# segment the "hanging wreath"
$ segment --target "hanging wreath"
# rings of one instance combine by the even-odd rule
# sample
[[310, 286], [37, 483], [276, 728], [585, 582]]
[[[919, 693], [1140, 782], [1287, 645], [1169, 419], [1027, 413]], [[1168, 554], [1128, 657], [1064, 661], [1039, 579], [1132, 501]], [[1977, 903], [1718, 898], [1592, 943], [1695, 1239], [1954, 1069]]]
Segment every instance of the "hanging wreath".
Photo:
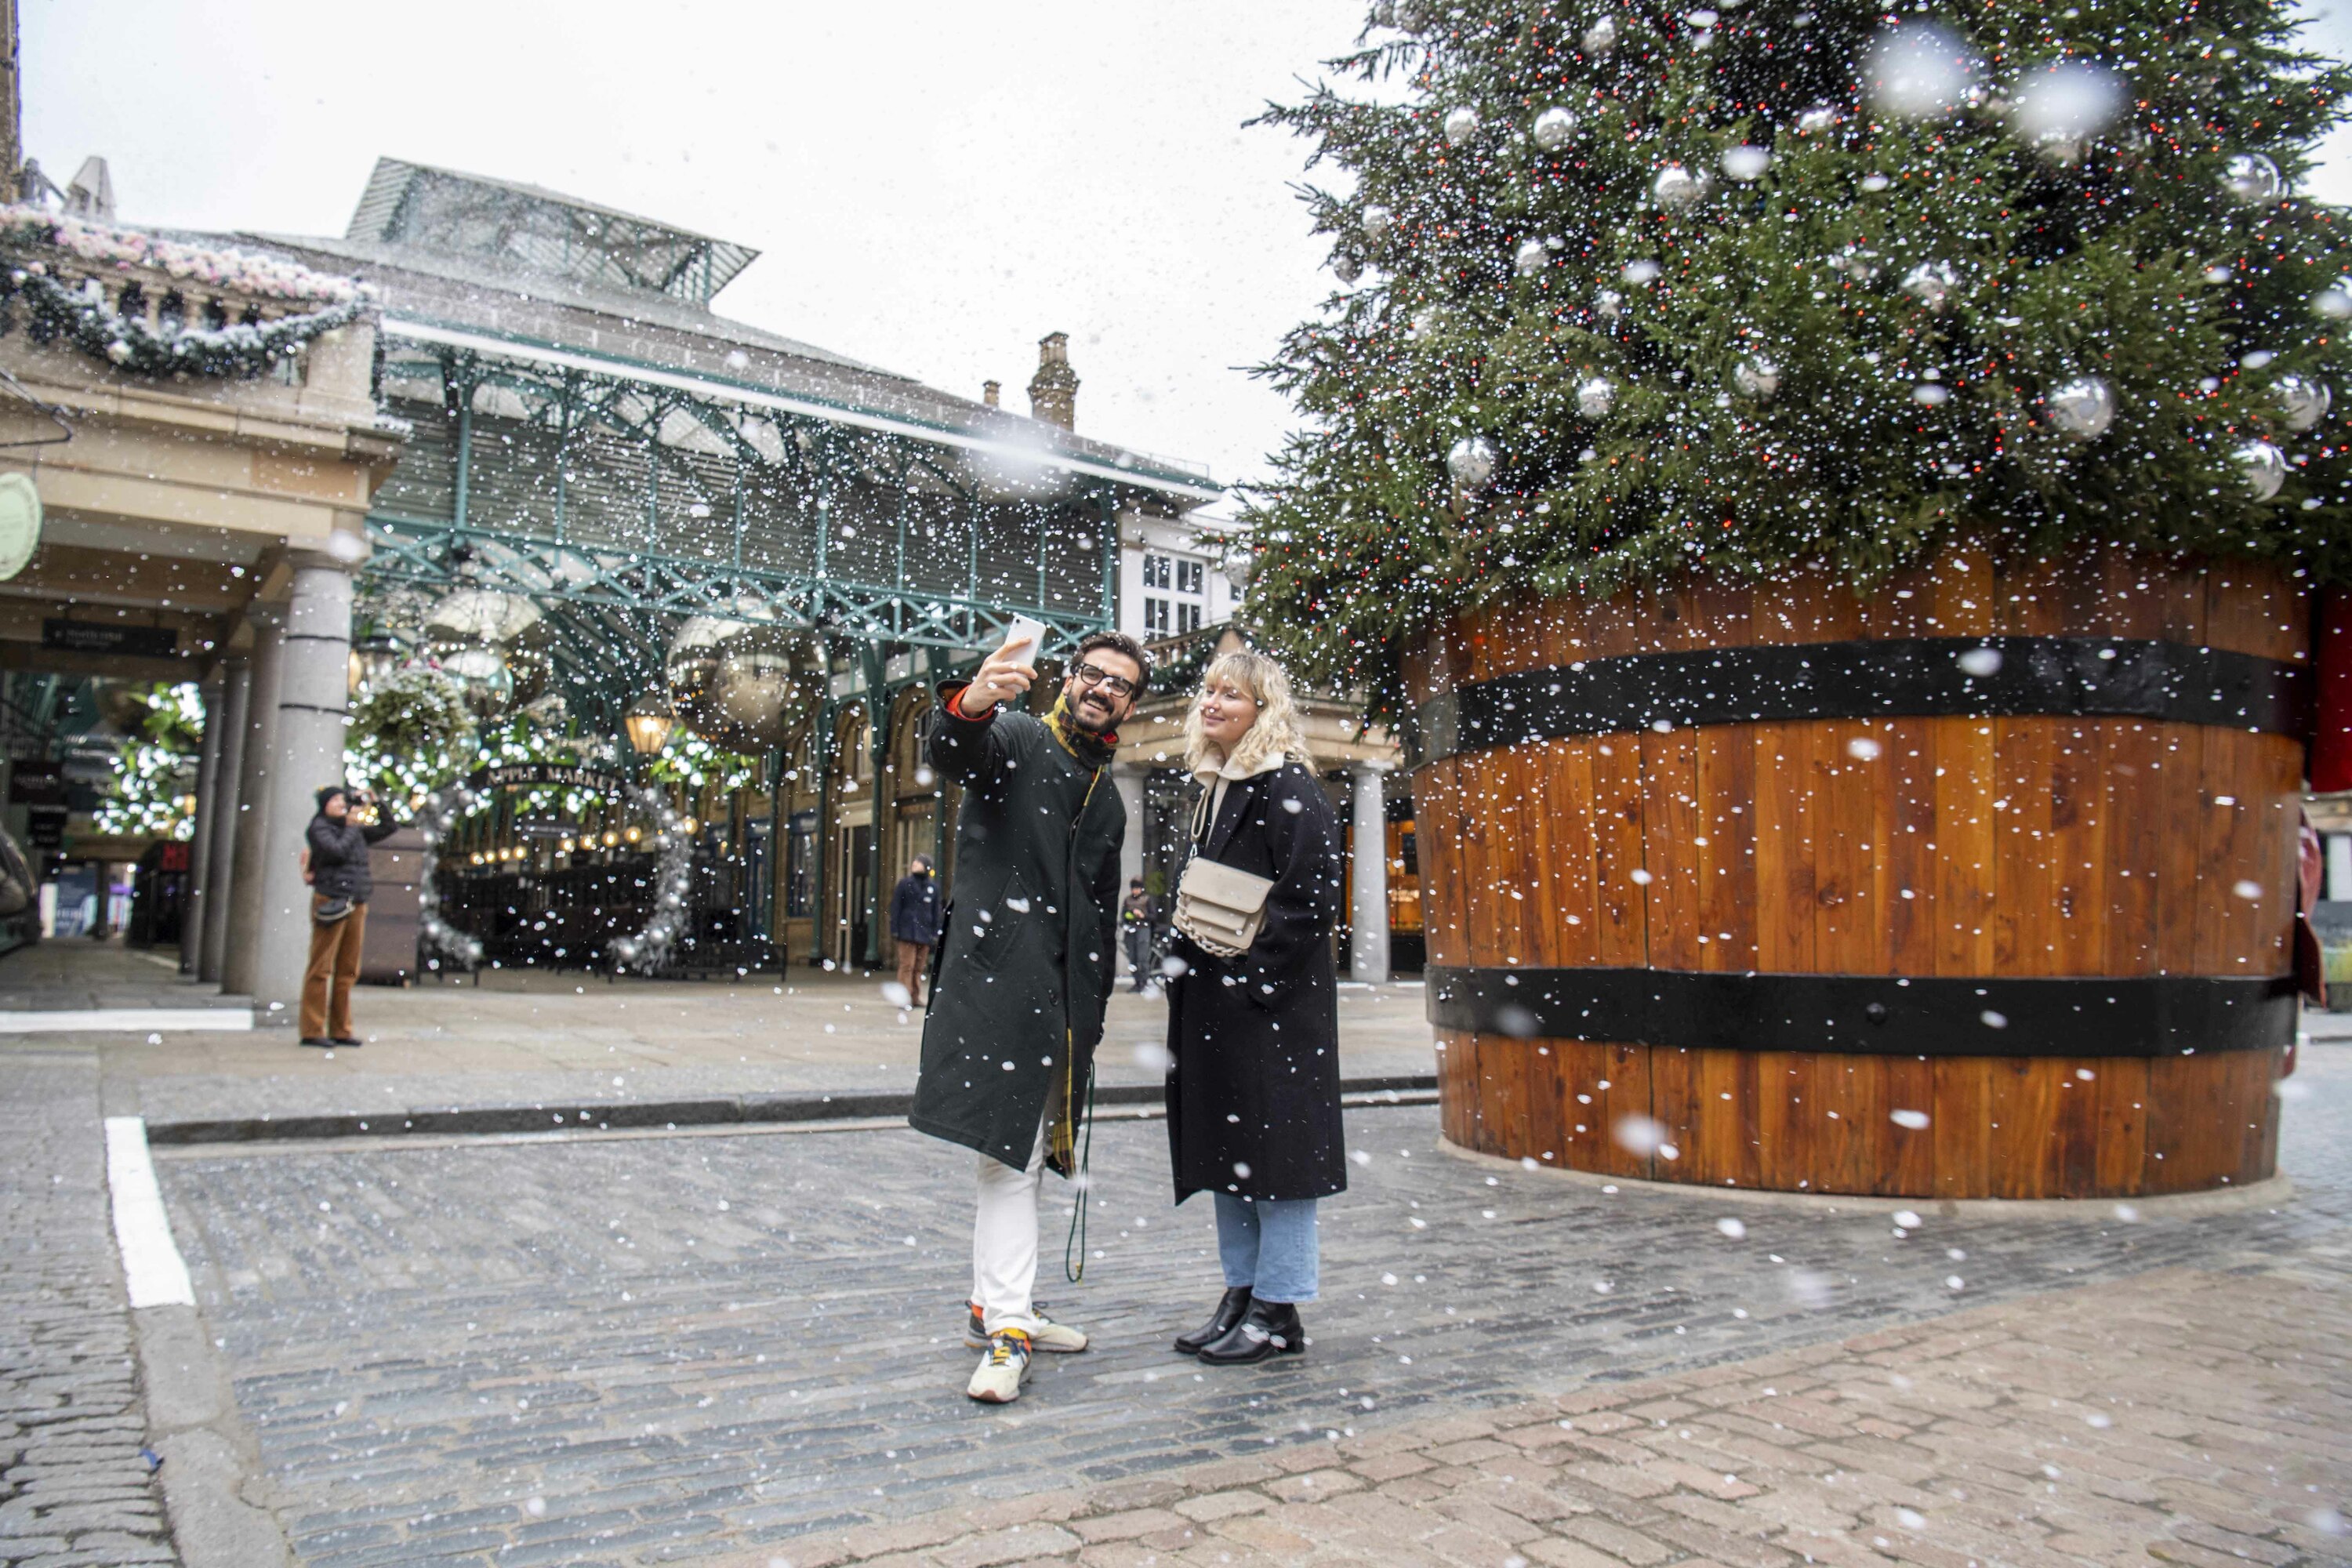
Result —
[[657, 859], [654, 912], [638, 933], [612, 940], [607, 950], [616, 970], [653, 974], [667, 961], [684, 922], [692, 850], [689, 837], [681, 830], [681, 821], [661, 791], [643, 787], [634, 790], [630, 798], [656, 823], [653, 842]]
[[475, 748], [469, 742], [473, 722], [460, 682], [431, 666], [411, 663], [370, 687], [352, 710], [346, 756], [346, 773], [373, 787], [384, 799], [415, 809], [427, 795], [472, 768]]
[[[61, 340], [85, 353], [136, 374], [153, 375], [182, 374], [216, 378], [252, 378], [265, 374], [299, 353], [311, 340], [352, 322], [372, 307], [365, 300], [355, 300], [309, 312], [214, 327], [168, 322], [160, 329], [109, 305], [101, 284], [93, 278], [71, 284], [50, 275], [42, 264], [36, 263], [0, 274], [0, 299], [24, 303], [29, 337], [42, 344]], [[0, 317], [0, 332], [10, 324]]]
[[478, 938], [453, 926], [443, 918], [437, 887], [442, 843], [451, 827], [469, 815], [478, 802], [475, 793], [460, 782], [427, 794], [419, 805], [414, 823], [425, 840], [418, 885], [420, 932], [420, 961], [425, 967], [437, 969], [445, 957], [468, 971], [478, 966], [484, 956], [484, 946]]
[[115, 780], [94, 816], [94, 828], [99, 833], [124, 837], [192, 839], [194, 831], [195, 787], [205, 715], [198, 688], [193, 683], [158, 684], [137, 699], [147, 710], [139, 738], [124, 741], [112, 763]]

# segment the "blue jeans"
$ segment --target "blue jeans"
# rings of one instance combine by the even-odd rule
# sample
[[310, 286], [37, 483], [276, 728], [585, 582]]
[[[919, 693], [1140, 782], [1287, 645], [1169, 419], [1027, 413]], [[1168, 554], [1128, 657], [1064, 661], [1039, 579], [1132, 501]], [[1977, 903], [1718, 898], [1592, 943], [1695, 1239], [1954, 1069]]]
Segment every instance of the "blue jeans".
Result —
[[1221, 1266], [1227, 1289], [1250, 1288], [1255, 1299], [1276, 1304], [1310, 1302], [1318, 1299], [1318, 1247], [1317, 1200], [1250, 1200], [1232, 1194], [1214, 1194]]

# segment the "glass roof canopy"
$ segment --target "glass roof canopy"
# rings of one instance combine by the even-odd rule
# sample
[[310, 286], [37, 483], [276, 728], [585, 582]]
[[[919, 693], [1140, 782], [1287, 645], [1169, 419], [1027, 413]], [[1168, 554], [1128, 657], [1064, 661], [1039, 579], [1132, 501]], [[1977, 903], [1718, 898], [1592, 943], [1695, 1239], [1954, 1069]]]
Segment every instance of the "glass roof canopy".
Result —
[[703, 305], [760, 254], [757, 250], [530, 185], [379, 158], [345, 237], [496, 261], [509, 270], [608, 289], [659, 295]]

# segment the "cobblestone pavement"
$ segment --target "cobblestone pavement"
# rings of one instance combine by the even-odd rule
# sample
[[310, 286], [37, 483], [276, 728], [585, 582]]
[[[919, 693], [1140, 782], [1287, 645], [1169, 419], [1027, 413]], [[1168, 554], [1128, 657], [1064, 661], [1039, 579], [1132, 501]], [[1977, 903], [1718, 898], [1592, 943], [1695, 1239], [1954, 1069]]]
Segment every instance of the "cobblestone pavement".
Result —
[[[1437, 1502], [1489, 1503], [1503, 1451], [1592, 1511], [1509, 1525], [1487, 1515], [1465, 1562], [1786, 1561], [1731, 1522], [1748, 1485], [1826, 1530], [1866, 1517], [1892, 1556], [1958, 1568], [1969, 1552], [1880, 1517], [1900, 1508], [1985, 1532], [2015, 1510], [2021, 1455], [2058, 1466], [2050, 1529], [2126, 1502], [2063, 1479], [2140, 1463], [2135, 1434], [2207, 1452], [2137, 1479], [2145, 1517], [2273, 1536], [2293, 1524], [2225, 1500], [2244, 1447], [2269, 1441], [2279, 1486], [2322, 1485], [2311, 1507], [2344, 1507], [2343, 1277], [2352, 1193], [2352, 1047], [2314, 1046], [2289, 1086], [2286, 1162], [2302, 1192], [2284, 1208], [2179, 1218], [2094, 1204], [2056, 1217], [1934, 1210], [1897, 1226], [1882, 1205], [1766, 1206], [1581, 1184], [1438, 1154], [1428, 1107], [1350, 1111], [1355, 1189], [1327, 1208], [1325, 1290], [1305, 1362], [1214, 1373], [1170, 1355], [1164, 1340], [1202, 1310], [1217, 1286], [1206, 1211], [1168, 1208], [1162, 1127], [1107, 1122], [1096, 1140], [1088, 1279], [1048, 1299], [1098, 1336], [1088, 1355], [1045, 1359], [1022, 1404], [996, 1411], [965, 1402], [958, 1312], [968, 1273], [969, 1157], [904, 1131], [179, 1152], [161, 1163], [171, 1214], [297, 1552], [314, 1564], [786, 1562], [860, 1526], [950, 1519], [956, 1563], [1066, 1554], [1085, 1539], [1071, 1489], [1120, 1509], [1249, 1489], [1278, 1524], [1335, 1462], [1438, 1463], [1429, 1497], [1351, 1469], [1362, 1510], [1411, 1506], [1423, 1534], [1454, 1518]], [[1671, 1466], [1652, 1426], [1438, 1455], [1437, 1447], [1483, 1438], [1496, 1411], [1563, 1397], [1652, 1423], [1654, 1397], [1711, 1410], [1714, 1397], [1638, 1386], [1720, 1367], [1735, 1392], [1706, 1434], [1738, 1459]], [[2039, 1400], [2199, 1403], [2230, 1368], [2300, 1354], [2182, 1434], [2110, 1412], [2115, 1427], [2043, 1423]], [[1219, 1539], [1098, 1549], [1294, 1559], [1297, 1548], [1237, 1522]], [[986, 1538], [973, 1506], [1045, 1510], [1032, 1535]], [[1863, 1363], [1906, 1353], [1937, 1363], [1906, 1392]], [[2018, 1430], [1959, 1432], [1994, 1387]], [[1929, 1324], [1934, 1353], [1852, 1336]], [[2283, 1536], [2246, 1551], [2266, 1563], [2326, 1551]], [[1316, 1515], [1334, 1552], [1365, 1551], [1335, 1515]], [[1817, 1436], [1821, 1452], [1782, 1454], [1771, 1423]], [[2063, 1463], [2034, 1445], [2064, 1434], [2091, 1458]], [[2164, 1551], [2200, 1563], [2209, 1547], [2175, 1531]], [[2054, 1561], [2074, 1549], [2048, 1542], [2000, 1561]], [[1600, 1508], [1593, 1489], [1627, 1496], [1635, 1522]], [[1398, 1533], [1397, 1560], [1444, 1549]], [[1843, 1563], [1865, 1550], [1853, 1538], [1815, 1553]], [[2266, 1400], [2303, 1391], [2317, 1417]], [[1300, 1480], [1252, 1481], [1266, 1463]]]
[[0, 1272], [0, 1564], [168, 1563], [176, 1561], [166, 1538], [161, 1500], [141, 1452], [145, 1440], [129, 1315], [111, 1231], [95, 1055], [86, 1050], [14, 1053], [0, 1062], [0, 1241], [8, 1260]]
[[[919, 1019], [888, 1003], [877, 980], [795, 970], [788, 982], [772, 976], [733, 984], [499, 973], [481, 985], [429, 983], [404, 990], [362, 986], [354, 1005], [367, 1046], [352, 1051], [302, 1048], [284, 1027], [236, 1033], [54, 1037], [99, 1050], [106, 1065], [109, 1110], [157, 1123], [272, 1115], [373, 1114], [489, 1105], [613, 1104], [799, 1091], [912, 1090], [920, 1037]], [[1352, 1077], [1428, 1076], [1435, 1070], [1422, 989], [1401, 985], [1342, 990], [1343, 1068]], [[1164, 1003], [1120, 993], [1113, 1001], [1102, 1063], [1103, 1083], [1157, 1083], [1167, 1020]]]
[[736, 1561], [819, 1568], [851, 1563], [958, 1565], [1042, 1560], [1093, 1565], [1357, 1563], [1644, 1568], [1677, 1563], [1978, 1564], [2342, 1563], [2352, 1551], [2339, 1507], [2352, 1466], [2352, 1388], [2340, 1267], [2243, 1275], [2165, 1270], [2104, 1289], [2042, 1297], [1721, 1367], [1215, 1462], [1160, 1478], [1060, 1492], [818, 1536]]

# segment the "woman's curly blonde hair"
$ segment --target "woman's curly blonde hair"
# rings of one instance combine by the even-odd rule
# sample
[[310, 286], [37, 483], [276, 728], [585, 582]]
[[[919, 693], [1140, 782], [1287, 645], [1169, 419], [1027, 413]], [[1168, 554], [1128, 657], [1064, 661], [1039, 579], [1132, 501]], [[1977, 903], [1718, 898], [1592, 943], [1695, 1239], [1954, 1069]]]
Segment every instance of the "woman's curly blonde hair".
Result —
[[[1288, 676], [1280, 664], [1265, 655], [1237, 650], [1218, 657], [1202, 677], [1201, 691], [1228, 679], [1252, 695], [1260, 704], [1257, 719], [1225, 763], [1254, 772], [1272, 758], [1284, 757], [1299, 763], [1311, 773], [1318, 771], [1307, 741]], [[1192, 772], [1221, 752], [1202, 731], [1200, 697], [1197, 693], [1188, 710], [1185, 724], [1186, 768]]]

